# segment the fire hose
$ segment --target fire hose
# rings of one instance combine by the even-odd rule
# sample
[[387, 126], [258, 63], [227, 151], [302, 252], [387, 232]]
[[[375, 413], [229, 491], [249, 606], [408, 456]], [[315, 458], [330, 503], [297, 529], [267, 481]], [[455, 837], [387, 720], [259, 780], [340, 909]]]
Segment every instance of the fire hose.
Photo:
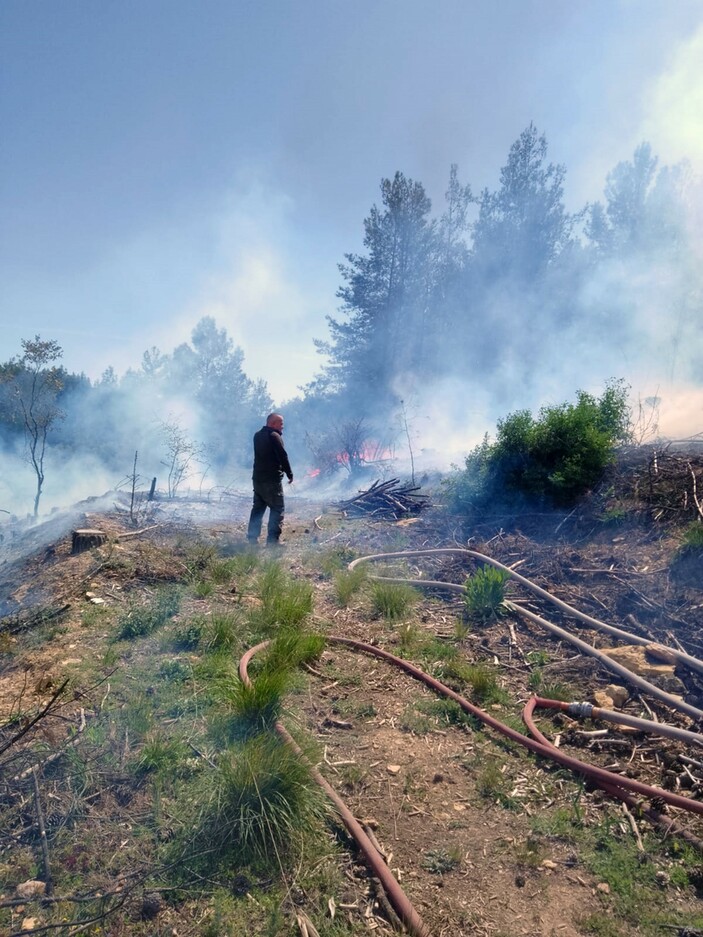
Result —
[[[363, 563], [390, 559], [449, 554], [460, 554], [470, 556], [495, 567], [571, 616], [598, 630], [615, 636], [630, 644], [660, 648], [667, 656], [703, 674], [703, 661], [681, 651], [624, 631], [585, 614], [569, 605], [493, 558], [479, 552], [463, 548], [441, 548], [435, 549], [370, 555], [358, 558], [348, 565], [350, 570]], [[694, 721], [703, 720], [703, 710], [691, 705], [668, 693], [619, 664], [597, 649], [556, 625], [536, 615], [517, 603], [507, 600], [505, 607], [529, 619], [563, 639], [575, 645], [584, 653], [596, 658], [605, 666], [629, 682], [673, 708], [690, 716]], [[432, 580], [379, 577], [372, 577], [381, 581], [407, 584], [422, 588], [439, 589], [464, 594], [464, 585]]]
[[[697, 838], [654, 809], [643, 809], [635, 793], [703, 816], [703, 803], [611, 772], [588, 764], [563, 753], [549, 742], [533, 724], [531, 717], [535, 705], [561, 708], [559, 701], [552, 701], [535, 698], [529, 701], [524, 714], [526, 724], [536, 739], [530, 739], [491, 716], [433, 677], [406, 661], [376, 647], [339, 636], [328, 636], [328, 643], [337, 644], [372, 655], [393, 664], [440, 694], [455, 701], [463, 710], [539, 756], [548, 758], [594, 781], [609, 794], [618, 797], [635, 810], [640, 811], [669, 835], [676, 833], [699, 849], [703, 846]], [[379, 853], [376, 847], [344, 802], [315, 767], [311, 767], [311, 776], [326, 793], [335, 806], [342, 820], [386, 892], [393, 908], [410, 933], [419, 937], [428, 937], [429, 931]], [[268, 640], [252, 648], [242, 657], [239, 667], [240, 677], [245, 684], [250, 685], [247, 669], [249, 662], [254, 655], [268, 646]], [[280, 737], [302, 757], [302, 751], [281, 723], [277, 722], [275, 727]], [[593, 715], [598, 716], [602, 712], [594, 708]], [[649, 724], [661, 730], [660, 724]]]
[[[437, 692], [454, 701], [467, 713], [541, 757], [548, 758], [593, 781], [604, 790], [645, 815], [669, 835], [674, 832], [700, 849], [703, 845], [693, 834], [677, 826], [653, 807], [645, 809], [633, 795], [638, 794], [656, 803], [664, 803], [703, 816], [702, 802], [625, 777], [581, 761], [560, 751], [535, 726], [532, 716], [536, 707], [556, 709], [574, 715], [605, 719], [692, 743], [703, 744], [703, 736], [695, 732], [594, 707], [587, 703], [566, 703], [534, 697], [524, 706], [523, 719], [534, 738], [529, 738], [497, 720], [433, 677], [406, 661], [376, 647], [342, 636], [328, 636], [326, 640], [388, 661]], [[430, 937], [426, 926], [381, 856], [376, 846], [333, 788], [315, 767], [310, 766], [311, 776], [333, 802], [343, 822], [385, 890], [392, 907], [409, 932], [416, 937]], [[376, 554], [358, 558], [348, 565], [350, 570], [364, 562], [418, 556], [457, 553], [469, 555], [502, 570], [566, 612], [598, 629], [616, 635], [629, 643], [647, 645], [652, 642], [608, 625], [579, 612], [497, 561], [481, 553], [461, 548], [442, 549]], [[608, 666], [636, 685], [696, 719], [703, 718], [703, 712], [666, 693], [610, 659], [589, 645], [513, 602], [506, 602], [508, 608], [533, 620], [603, 661]], [[439, 588], [462, 593], [464, 586], [438, 581], [372, 577], [383, 581], [400, 582], [427, 588]], [[268, 640], [249, 649], [239, 663], [240, 679], [249, 687], [248, 664], [254, 655], [268, 646]], [[703, 673], [703, 662], [685, 653], [666, 648], [681, 662]], [[281, 723], [277, 721], [275, 728], [280, 737], [301, 757], [303, 752]]]

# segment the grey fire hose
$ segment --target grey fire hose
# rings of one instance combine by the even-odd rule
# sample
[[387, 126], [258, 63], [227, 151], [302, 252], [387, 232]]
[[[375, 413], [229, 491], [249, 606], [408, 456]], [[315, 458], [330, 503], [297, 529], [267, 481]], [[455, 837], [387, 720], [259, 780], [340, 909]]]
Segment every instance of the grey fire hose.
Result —
[[[654, 644], [679, 662], [703, 674], [703, 661], [678, 650], [629, 633], [582, 613], [493, 558], [479, 552], [462, 548], [441, 548], [425, 550], [375, 554], [357, 558], [348, 565], [350, 570], [363, 563], [398, 558], [453, 554], [467, 555], [500, 569], [508, 575], [568, 614], [598, 630], [617, 636], [627, 643], [648, 646]], [[594, 657], [624, 679], [675, 709], [689, 715], [694, 721], [703, 720], [703, 711], [668, 693], [614, 661], [600, 651], [556, 625], [543, 619], [517, 603], [510, 601], [505, 603], [507, 607], [576, 646], [584, 653]], [[374, 578], [383, 581], [409, 584], [416, 587], [438, 589], [464, 594], [464, 586], [440, 581], [405, 579], [379, 576]]]

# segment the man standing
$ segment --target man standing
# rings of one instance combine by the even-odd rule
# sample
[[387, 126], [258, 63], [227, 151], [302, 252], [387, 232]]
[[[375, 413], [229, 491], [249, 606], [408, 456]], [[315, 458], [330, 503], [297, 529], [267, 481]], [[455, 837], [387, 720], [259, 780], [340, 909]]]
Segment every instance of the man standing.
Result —
[[271, 413], [267, 418], [266, 423], [253, 437], [254, 451], [253, 478], [253, 503], [248, 526], [247, 539], [252, 544], [256, 544], [261, 531], [263, 516], [268, 507], [269, 513], [267, 536], [267, 545], [274, 545], [278, 544], [282, 529], [285, 509], [282, 482], [283, 475], [287, 475], [289, 484], [293, 482], [293, 474], [282, 438], [284, 422], [283, 417], [277, 413]]

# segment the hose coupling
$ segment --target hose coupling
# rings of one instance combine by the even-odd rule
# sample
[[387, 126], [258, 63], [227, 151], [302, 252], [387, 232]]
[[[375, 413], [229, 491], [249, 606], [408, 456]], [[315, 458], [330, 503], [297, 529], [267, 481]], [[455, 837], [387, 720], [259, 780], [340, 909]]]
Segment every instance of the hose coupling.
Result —
[[586, 702], [573, 702], [568, 705], [568, 714], [577, 717], [575, 718], [587, 719], [591, 717], [593, 709], [593, 704]]

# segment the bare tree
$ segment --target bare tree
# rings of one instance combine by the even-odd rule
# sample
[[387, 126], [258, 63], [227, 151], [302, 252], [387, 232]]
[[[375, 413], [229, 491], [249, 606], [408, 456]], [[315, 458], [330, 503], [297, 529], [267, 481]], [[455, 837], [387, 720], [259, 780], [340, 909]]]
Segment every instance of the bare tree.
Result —
[[33, 340], [22, 340], [23, 355], [14, 364], [13, 373], [10, 380], [20, 420], [24, 430], [27, 460], [32, 467], [36, 476], [36, 489], [34, 501], [34, 517], [38, 517], [39, 505], [45, 478], [45, 461], [48, 432], [57, 420], [63, 419], [64, 415], [56, 401], [64, 384], [63, 369], [52, 364], [63, 356], [63, 349], [53, 340], [43, 341], [38, 334]]
[[390, 461], [387, 446], [372, 439], [363, 418], [344, 422], [321, 437], [316, 438], [306, 433], [306, 443], [316, 462], [316, 467], [322, 475], [331, 475], [342, 466], [352, 476], [357, 474], [366, 466], [373, 465], [377, 466]]
[[182, 482], [193, 474], [193, 467], [200, 462], [204, 452], [203, 447], [191, 440], [175, 419], [171, 418], [161, 424], [161, 431], [166, 445], [167, 457], [162, 463], [168, 471], [167, 481], [168, 485], [168, 496], [171, 500], [176, 497], [177, 491]]

